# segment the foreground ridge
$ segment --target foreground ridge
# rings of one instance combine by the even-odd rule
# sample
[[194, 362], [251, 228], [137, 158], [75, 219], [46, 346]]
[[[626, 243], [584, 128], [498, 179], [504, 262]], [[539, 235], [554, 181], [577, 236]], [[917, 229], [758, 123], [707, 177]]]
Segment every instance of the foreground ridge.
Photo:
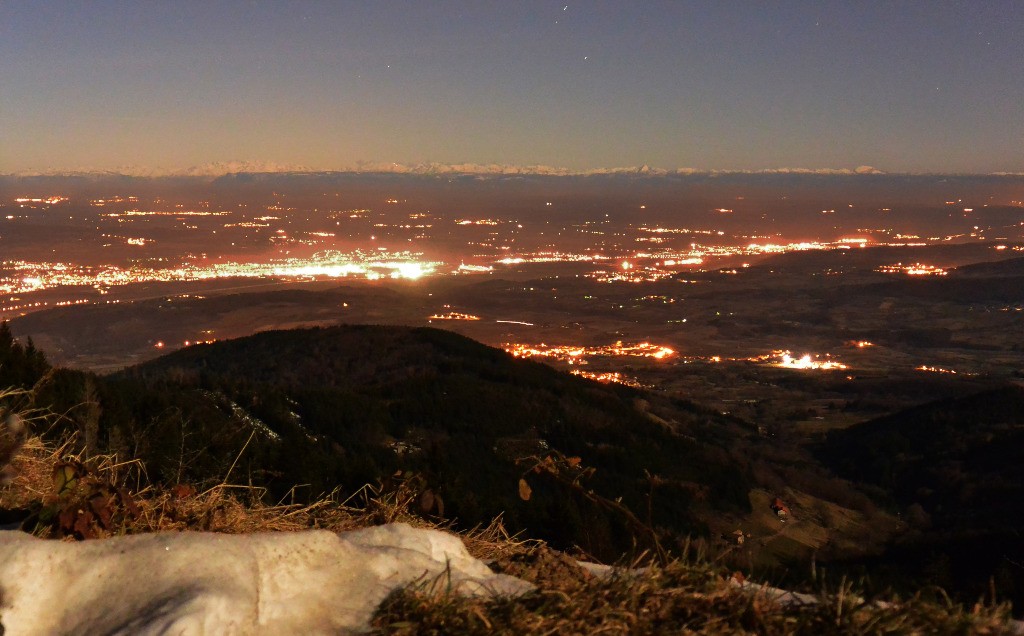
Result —
[[[6, 634], [127, 632], [136, 633], [352, 633], [369, 631], [386, 634], [495, 633], [509, 634], [606, 632], [645, 634], [666, 633], [939, 633], [1022, 634], [1022, 624], [1010, 620], [1010, 605], [979, 603], [969, 609], [953, 603], [939, 591], [923, 590], [911, 599], [867, 599], [847, 583], [812, 594], [795, 593], [752, 582], [693, 551], [655, 565], [642, 558], [618, 568], [579, 562], [541, 542], [508, 535], [498, 518], [488, 527], [459, 534], [444, 532], [416, 514], [415, 496], [366, 487], [361, 508], [330, 498], [306, 506], [261, 504], [257, 496], [246, 502], [238, 497], [257, 492], [214, 487], [200, 494], [184, 483], [167, 492], [151, 486], [112, 498], [96, 515], [120, 522], [94, 526], [96, 538], [75, 543], [38, 538], [74, 536], [73, 530], [42, 523], [48, 509], [78, 508], [74, 490], [105, 493], [99, 482], [124, 489], [139, 464], [99, 456], [83, 460], [92, 470], [68, 483], [61, 468], [79, 460], [64, 447], [52, 448], [33, 436], [19, 449], [11, 465], [16, 475], [11, 485], [0, 489], [0, 511], [37, 510], [21, 524], [39, 536], [12, 530], [0, 532], [0, 622]], [[116, 509], [129, 503], [137, 510], [132, 515]]]

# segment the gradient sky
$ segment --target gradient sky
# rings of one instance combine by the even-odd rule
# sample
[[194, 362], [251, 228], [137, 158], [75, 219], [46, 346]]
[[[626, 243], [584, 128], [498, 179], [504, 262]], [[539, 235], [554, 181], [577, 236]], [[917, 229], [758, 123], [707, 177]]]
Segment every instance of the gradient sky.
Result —
[[0, 172], [139, 166], [179, 169], [213, 162], [246, 160], [339, 169], [360, 161], [537, 164], [583, 169], [647, 164], [664, 168], [732, 169], [853, 167], [868, 165], [891, 172], [1024, 172], [1024, 0], [791, 2], [579, 2], [573, 1], [427, 2], [43, 1], [0, 0]]

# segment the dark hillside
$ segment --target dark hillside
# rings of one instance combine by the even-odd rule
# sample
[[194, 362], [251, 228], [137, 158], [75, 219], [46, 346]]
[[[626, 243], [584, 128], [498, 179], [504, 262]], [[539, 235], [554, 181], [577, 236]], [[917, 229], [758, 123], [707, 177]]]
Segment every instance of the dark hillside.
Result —
[[945, 524], [981, 524], [1021, 526], [1024, 522], [1024, 387], [1012, 385], [966, 397], [931, 403], [831, 433], [824, 448], [825, 457], [844, 476], [881, 487], [903, 506], [918, 504]]
[[[653, 525], [675, 534], [699, 532], [708, 510], [745, 510], [750, 479], [734, 467], [727, 447], [750, 432], [689, 404], [639, 401], [651, 397], [626, 387], [601, 385], [565, 374], [541, 364], [523, 360], [449, 332], [426, 328], [347, 326], [330, 328], [268, 332], [246, 338], [185, 349], [117, 375], [111, 381], [145, 387], [145, 392], [173, 389], [191, 396], [202, 395], [245, 410], [282, 439], [262, 438], [254, 452], [272, 456], [269, 486], [280, 491], [302, 482], [318, 493], [339, 486], [349, 490], [402, 471], [444, 501], [444, 514], [464, 524], [486, 522], [501, 512], [512, 529], [527, 529], [560, 545], [580, 544], [584, 549], [607, 556], [628, 548], [637, 529], [624, 526], [619, 514], [588, 500], [584, 493], [590, 489], [610, 501], [618, 500]], [[549, 456], [581, 459], [559, 464], [559, 471], [529, 472], [532, 463], [515, 461]], [[517, 486], [523, 474], [532, 491], [529, 502], [522, 500]], [[656, 411], [671, 427], [644, 412]], [[654, 494], [648, 520], [648, 495]], [[585, 488], [574, 490], [573, 479]]]
[[976, 263], [957, 267], [950, 275], [961, 277], [1015, 276], [1017, 277], [1024, 276], [1024, 257], [1018, 257], [1000, 261]]
[[917, 572], [919, 579], [970, 594], [984, 594], [994, 574], [999, 593], [1013, 598], [1018, 607], [1024, 605], [1024, 542], [1020, 533], [1024, 523], [1024, 387], [1011, 385], [965, 397], [934, 402], [830, 433], [821, 453], [824, 460], [843, 476], [875, 488], [879, 494], [901, 509], [911, 530], [890, 552], [871, 563], [881, 571]]

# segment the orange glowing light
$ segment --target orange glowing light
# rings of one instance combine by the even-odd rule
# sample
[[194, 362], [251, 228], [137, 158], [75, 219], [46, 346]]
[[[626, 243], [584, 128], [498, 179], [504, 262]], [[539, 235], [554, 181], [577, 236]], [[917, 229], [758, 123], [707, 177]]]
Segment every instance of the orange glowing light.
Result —
[[447, 312], [445, 313], [440, 313], [434, 314], [428, 317], [428, 320], [441, 320], [454, 321], [458, 320], [463, 321], [479, 321], [480, 317], [475, 315], [456, 312]]
[[574, 375], [602, 383], [615, 383], [642, 389], [642, 385], [636, 380], [627, 377], [618, 372], [608, 372], [598, 373], [585, 371], [577, 369], [574, 369], [570, 372]]
[[779, 361], [772, 366], [790, 369], [805, 370], [821, 370], [848, 369], [847, 365], [830, 359], [820, 360], [820, 356], [811, 356], [811, 354], [806, 354], [799, 358], [793, 358], [790, 351], [778, 352]]
[[569, 345], [548, 345], [544, 343], [533, 345], [514, 343], [506, 343], [502, 346], [506, 351], [516, 357], [548, 357], [573, 364], [587, 364], [587, 357], [631, 357], [652, 358], [656, 360], [662, 360], [676, 354], [674, 350], [668, 347], [647, 342], [642, 342], [629, 345], [619, 341], [612, 345], [592, 347]]

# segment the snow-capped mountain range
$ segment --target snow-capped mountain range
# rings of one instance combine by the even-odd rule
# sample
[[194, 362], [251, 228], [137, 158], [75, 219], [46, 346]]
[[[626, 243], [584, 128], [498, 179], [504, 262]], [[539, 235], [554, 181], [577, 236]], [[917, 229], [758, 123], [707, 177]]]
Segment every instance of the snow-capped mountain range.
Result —
[[435, 162], [412, 164], [377, 162], [357, 162], [348, 166], [326, 169], [261, 161], [214, 162], [182, 169], [169, 169], [140, 166], [126, 166], [109, 169], [80, 168], [68, 170], [59, 169], [20, 171], [6, 176], [26, 177], [41, 176], [98, 176], [163, 177], [217, 177], [230, 174], [309, 173], [335, 172], [344, 173], [372, 173], [426, 175], [458, 174], [463, 175], [524, 175], [557, 176], [619, 175], [653, 176], [699, 174], [808, 174], [833, 175], [884, 174], [872, 166], [859, 166], [855, 168], [769, 168], [758, 170], [704, 170], [692, 168], [662, 169], [645, 165], [639, 166], [577, 170], [553, 166], [462, 163], [451, 164]]

